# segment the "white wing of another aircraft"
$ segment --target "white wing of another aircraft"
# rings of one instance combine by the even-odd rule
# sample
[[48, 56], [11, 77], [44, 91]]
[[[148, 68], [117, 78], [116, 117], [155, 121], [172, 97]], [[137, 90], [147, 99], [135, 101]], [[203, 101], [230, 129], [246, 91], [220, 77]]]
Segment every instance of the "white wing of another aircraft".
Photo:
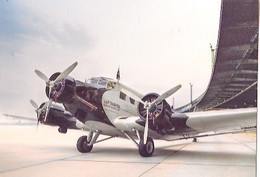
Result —
[[4, 116], [9, 117], [16, 119], [24, 120], [29, 121], [35, 121], [36, 123], [37, 119], [35, 118], [34, 118], [19, 116], [15, 115], [3, 114]]

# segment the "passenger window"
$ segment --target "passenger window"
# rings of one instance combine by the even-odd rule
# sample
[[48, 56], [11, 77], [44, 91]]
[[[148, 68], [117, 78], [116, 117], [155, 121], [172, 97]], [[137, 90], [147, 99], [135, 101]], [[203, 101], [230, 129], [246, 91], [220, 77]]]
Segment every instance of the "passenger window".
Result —
[[126, 100], [126, 94], [125, 94], [122, 92], [120, 92], [120, 99], [125, 100]]
[[134, 105], [135, 104], [135, 100], [134, 99], [130, 97], [130, 103]]

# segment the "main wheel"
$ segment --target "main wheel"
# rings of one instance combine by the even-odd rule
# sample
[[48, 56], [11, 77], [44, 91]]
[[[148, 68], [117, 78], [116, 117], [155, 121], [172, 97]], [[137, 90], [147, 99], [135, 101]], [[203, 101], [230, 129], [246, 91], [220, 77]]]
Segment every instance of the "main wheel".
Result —
[[153, 138], [152, 140], [149, 136], [147, 139], [147, 141], [145, 145], [142, 138], [140, 141], [139, 146], [139, 154], [143, 157], [151, 157], [154, 151], [154, 145]]
[[82, 136], [78, 139], [77, 143], [77, 147], [78, 151], [82, 153], [86, 153], [91, 151], [93, 147], [93, 143], [92, 145], [89, 145], [90, 142], [88, 142], [87, 137], [88, 136]]

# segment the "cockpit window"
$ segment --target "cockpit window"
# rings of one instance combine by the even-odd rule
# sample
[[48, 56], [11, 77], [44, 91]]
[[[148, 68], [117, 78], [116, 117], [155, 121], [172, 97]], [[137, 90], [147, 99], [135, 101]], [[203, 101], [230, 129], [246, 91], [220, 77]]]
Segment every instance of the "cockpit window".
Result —
[[98, 82], [98, 80], [94, 78], [93, 78], [89, 80], [89, 83], [92, 84], [97, 84]]
[[98, 85], [104, 86], [104, 88], [107, 84], [107, 81], [102, 81], [102, 80], [98, 82]]
[[108, 81], [107, 84], [107, 88], [110, 89], [117, 87], [116, 86], [116, 82]]
[[86, 82], [89, 84], [91, 84], [99, 88], [104, 88], [111, 89], [116, 87], [116, 81], [113, 80], [113, 79], [102, 77], [93, 77]]

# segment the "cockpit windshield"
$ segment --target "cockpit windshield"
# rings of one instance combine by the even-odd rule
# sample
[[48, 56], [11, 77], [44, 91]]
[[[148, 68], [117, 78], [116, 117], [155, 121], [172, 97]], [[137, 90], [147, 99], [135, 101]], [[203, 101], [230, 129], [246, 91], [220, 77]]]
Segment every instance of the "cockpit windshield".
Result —
[[90, 78], [88, 81], [87, 79], [87, 83], [96, 86], [94, 87], [103, 88], [112, 89], [116, 87], [116, 81], [115, 81], [112, 79], [104, 77], [94, 77]]

